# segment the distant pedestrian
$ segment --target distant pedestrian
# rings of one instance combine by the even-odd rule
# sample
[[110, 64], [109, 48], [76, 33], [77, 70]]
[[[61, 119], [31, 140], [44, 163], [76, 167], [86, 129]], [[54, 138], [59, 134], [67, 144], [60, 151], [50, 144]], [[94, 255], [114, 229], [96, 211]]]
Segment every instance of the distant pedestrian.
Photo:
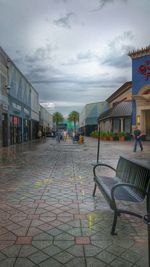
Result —
[[40, 142], [42, 137], [42, 133], [41, 129], [39, 129], [37, 134], [39, 139], [40, 139]]
[[47, 130], [43, 129], [42, 138], [43, 136], [43, 141], [46, 141], [46, 131]]
[[56, 133], [56, 140], [59, 144], [60, 143], [61, 137], [61, 133], [62, 132], [58, 131]]
[[73, 142], [75, 137], [75, 132], [74, 131], [72, 132], [72, 136]]
[[133, 152], [136, 152], [138, 143], [141, 149], [141, 151], [143, 151], [143, 147], [141, 139], [142, 138], [142, 134], [140, 128], [139, 130], [138, 126], [136, 126], [134, 132], [134, 140], [135, 138], [134, 148]]
[[63, 134], [63, 140], [66, 141], [67, 139], [67, 131], [64, 131]]

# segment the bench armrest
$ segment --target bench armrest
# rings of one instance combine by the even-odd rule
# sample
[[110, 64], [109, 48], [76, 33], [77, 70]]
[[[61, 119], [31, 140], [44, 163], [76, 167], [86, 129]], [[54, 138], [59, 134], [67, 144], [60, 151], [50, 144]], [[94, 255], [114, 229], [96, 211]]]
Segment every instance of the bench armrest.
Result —
[[94, 176], [96, 176], [96, 172], [95, 172], [97, 167], [100, 166], [108, 167], [109, 168], [116, 172], [116, 169], [109, 165], [104, 163], [100, 163], [96, 164], [93, 168], [93, 172]]
[[140, 190], [140, 188], [132, 184], [128, 183], [119, 183], [115, 185], [114, 185], [111, 190], [111, 196], [114, 201], [115, 199], [114, 195], [116, 188], [123, 186], [126, 187], [129, 187], [137, 190], [141, 193], [146, 194], [143, 190]]

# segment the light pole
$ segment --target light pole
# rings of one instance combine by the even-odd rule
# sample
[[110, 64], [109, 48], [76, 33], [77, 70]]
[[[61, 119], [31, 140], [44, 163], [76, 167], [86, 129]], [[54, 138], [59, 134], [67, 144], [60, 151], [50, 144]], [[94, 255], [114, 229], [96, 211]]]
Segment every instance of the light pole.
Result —
[[97, 165], [99, 163], [99, 159], [100, 147], [100, 123], [98, 123], [98, 137], [97, 150]]

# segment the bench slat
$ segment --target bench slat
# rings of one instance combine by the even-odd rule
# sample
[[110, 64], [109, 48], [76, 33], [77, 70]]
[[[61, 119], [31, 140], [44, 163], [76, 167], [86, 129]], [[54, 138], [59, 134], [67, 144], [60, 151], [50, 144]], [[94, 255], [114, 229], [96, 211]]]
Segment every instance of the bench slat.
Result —
[[[105, 196], [109, 202], [112, 202], [111, 191], [111, 190], [115, 184], [121, 183], [120, 182], [118, 177], [113, 177], [113, 180], [111, 177], [101, 176], [96, 178], [96, 182], [98, 186], [103, 192], [105, 195]], [[142, 196], [141, 198], [141, 194], [138, 193], [133, 191], [133, 189], [128, 188], [124, 186], [120, 187], [115, 190], [115, 199], [125, 201], [135, 202], [139, 202], [143, 201], [144, 197]]]
[[[147, 188], [150, 178], [150, 170], [143, 166], [139, 166], [138, 163], [133, 162], [123, 158], [124, 157], [120, 157], [117, 168], [116, 172], [116, 176], [118, 177], [124, 182], [132, 184], [138, 187], [139, 187], [139, 189], [146, 193]], [[144, 193], [143, 197], [145, 195]]]

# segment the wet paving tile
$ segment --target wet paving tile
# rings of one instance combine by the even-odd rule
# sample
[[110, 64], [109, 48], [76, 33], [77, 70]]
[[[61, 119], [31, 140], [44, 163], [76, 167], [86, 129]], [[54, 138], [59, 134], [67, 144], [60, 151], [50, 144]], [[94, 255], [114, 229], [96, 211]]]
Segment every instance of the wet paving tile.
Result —
[[1, 267], [13, 267], [16, 260], [16, 258], [8, 258], [6, 259], [1, 261], [0, 264]]
[[31, 245], [22, 245], [19, 253], [19, 257], [21, 257], [25, 258], [38, 251], [38, 249]]
[[64, 251], [60, 253], [53, 257], [56, 258], [60, 263], [64, 264], [71, 260], [72, 258], [73, 260], [73, 256], [70, 254]]
[[86, 245], [90, 244], [90, 238], [85, 236], [80, 236], [76, 237], [75, 241], [77, 245]]
[[16, 241], [16, 244], [21, 244], [22, 245], [27, 244], [31, 244], [32, 242], [32, 237], [22, 236], [19, 237], [19, 235]]
[[5, 248], [12, 246], [15, 242], [16, 241], [0, 241], [0, 251], [4, 249]]
[[36, 252], [29, 256], [28, 259], [29, 259], [36, 264], [38, 264], [44, 261], [50, 257], [44, 253], [40, 251], [39, 251], [37, 252]]
[[[71, 267], [75, 266], [86, 267], [118, 267], [123, 266], [148, 267], [147, 256], [148, 249], [147, 238], [147, 228], [140, 219], [129, 216], [123, 215], [118, 219], [117, 227], [118, 235], [114, 237], [110, 236], [110, 231], [113, 217], [113, 213], [100, 192], [98, 190], [95, 198], [92, 197], [93, 187], [93, 182], [92, 163], [96, 157], [96, 151], [97, 141], [90, 138], [87, 138], [83, 146], [72, 144], [71, 139], [59, 146], [55, 143], [55, 140], [47, 139], [46, 143], [23, 144], [2, 149], [0, 149], [0, 159], [3, 157], [2, 161], [0, 160], [1, 182], [0, 195], [0, 267], [6, 267], [35, 266], [42, 267], [53, 266], [57, 267], [62, 266]], [[126, 144], [102, 142], [101, 147], [101, 160], [107, 163], [111, 164], [115, 167], [120, 154], [133, 157], [133, 153], [130, 150], [130, 146]], [[150, 155], [150, 143], [142, 159], [147, 160]], [[145, 212], [145, 205], [139, 207], [139, 210]], [[139, 158], [140, 156], [137, 152], [135, 157]], [[110, 155], [110, 148], [113, 153]]]
[[17, 258], [17, 259], [14, 266], [17, 267], [23, 266], [26, 267], [32, 267], [36, 265], [28, 259], [26, 258], [27, 259], [23, 258]]
[[18, 256], [20, 251], [21, 247], [20, 245], [16, 245], [12, 246], [8, 248], [3, 249], [1, 252], [8, 257], [13, 257], [14, 258]]

